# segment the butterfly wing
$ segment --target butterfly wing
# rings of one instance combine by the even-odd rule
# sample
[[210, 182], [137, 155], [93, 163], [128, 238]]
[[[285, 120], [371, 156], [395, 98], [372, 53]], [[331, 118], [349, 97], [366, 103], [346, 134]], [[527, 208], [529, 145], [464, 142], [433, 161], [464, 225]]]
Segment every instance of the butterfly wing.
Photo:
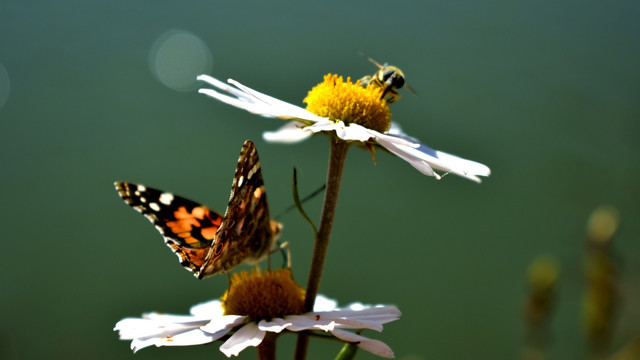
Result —
[[209, 208], [187, 199], [162, 191], [137, 184], [125, 182], [116, 182], [115, 187], [121, 197], [124, 201], [151, 221], [164, 237], [166, 243], [179, 258], [181, 265], [188, 270], [193, 271], [198, 276], [211, 247], [215, 247], [215, 235], [222, 222], [222, 216]]
[[256, 263], [269, 253], [276, 239], [272, 229], [268, 209], [266, 195], [257, 150], [252, 141], [248, 140], [244, 143], [237, 165], [228, 206], [222, 223], [216, 234], [216, 246], [211, 248], [205, 260], [204, 267], [199, 277], [204, 278], [221, 272], [225, 272], [244, 262], [251, 263]]

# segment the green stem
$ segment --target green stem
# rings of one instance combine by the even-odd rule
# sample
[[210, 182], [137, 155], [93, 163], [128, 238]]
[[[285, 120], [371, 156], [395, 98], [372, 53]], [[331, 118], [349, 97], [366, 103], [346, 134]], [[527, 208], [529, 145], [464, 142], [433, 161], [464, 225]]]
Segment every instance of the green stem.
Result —
[[[330, 152], [325, 194], [322, 213], [317, 236], [315, 240], [310, 272], [308, 282], [306, 289], [305, 306], [305, 312], [311, 312], [313, 308], [318, 291], [328, 247], [334, 218], [336, 210], [339, 191], [344, 165], [349, 144], [341, 140], [330, 138]], [[307, 335], [301, 334], [298, 338], [295, 357], [298, 360], [305, 360], [308, 341]]]
[[267, 332], [261, 344], [257, 346], [257, 352], [259, 360], [276, 360], [276, 339], [278, 334], [271, 332]]

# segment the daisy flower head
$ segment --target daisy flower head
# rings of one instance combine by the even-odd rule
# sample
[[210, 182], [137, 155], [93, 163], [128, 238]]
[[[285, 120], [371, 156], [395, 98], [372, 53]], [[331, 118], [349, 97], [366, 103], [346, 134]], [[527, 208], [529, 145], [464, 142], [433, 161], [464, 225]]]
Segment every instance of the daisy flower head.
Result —
[[230, 287], [221, 300], [214, 300], [193, 306], [189, 315], [174, 315], [158, 313], [147, 313], [141, 318], [125, 318], [116, 324], [114, 330], [119, 332], [120, 340], [132, 340], [131, 347], [134, 352], [148, 346], [184, 346], [204, 344], [219, 340], [225, 341], [219, 348], [227, 357], [236, 356], [245, 348], [260, 346], [268, 333], [278, 334], [286, 331], [311, 333], [318, 332], [327, 333], [339, 340], [355, 344], [359, 347], [374, 354], [388, 358], [393, 358], [393, 351], [384, 343], [347, 330], [357, 330], [370, 329], [381, 332], [384, 324], [396, 320], [400, 317], [400, 311], [394, 306], [352, 304], [344, 308], [338, 308], [335, 301], [318, 295], [313, 312], [304, 313], [304, 291], [293, 279], [290, 271], [284, 269], [271, 272], [266, 271], [262, 273], [257, 271], [236, 273], [232, 276]]
[[227, 84], [208, 75], [198, 75], [198, 80], [205, 82], [214, 88], [201, 88], [199, 92], [231, 105], [262, 116], [290, 121], [276, 131], [266, 132], [262, 136], [269, 142], [294, 143], [307, 139], [313, 134], [322, 133], [334, 136], [343, 141], [364, 145], [372, 151], [374, 146], [379, 146], [406, 161], [423, 174], [439, 179], [443, 176], [434, 170], [440, 170], [446, 174], [452, 173], [480, 183], [480, 176], [490, 176], [490, 169], [483, 164], [429, 148], [416, 139], [403, 133], [398, 125], [392, 122], [388, 103], [383, 97], [383, 89], [376, 86], [363, 87], [358, 83], [337, 75], [327, 74], [322, 82], [310, 90], [304, 101], [308, 105], [305, 109], [256, 91], [230, 78]]

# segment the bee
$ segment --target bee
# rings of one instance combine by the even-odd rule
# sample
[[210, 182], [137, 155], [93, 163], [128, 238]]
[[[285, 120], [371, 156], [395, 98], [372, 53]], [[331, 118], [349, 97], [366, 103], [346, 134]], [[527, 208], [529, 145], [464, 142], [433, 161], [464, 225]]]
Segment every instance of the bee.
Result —
[[[360, 79], [358, 82], [361, 86], [365, 87], [372, 86], [380, 88], [383, 90], [381, 98], [386, 100], [389, 104], [398, 100], [402, 96], [396, 91], [406, 85], [405, 84], [404, 73], [399, 68], [385, 64], [383, 66], [371, 58], [367, 58], [380, 69], [372, 75], [368, 75]], [[413, 90], [407, 85], [405, 86], [410, 90]]]

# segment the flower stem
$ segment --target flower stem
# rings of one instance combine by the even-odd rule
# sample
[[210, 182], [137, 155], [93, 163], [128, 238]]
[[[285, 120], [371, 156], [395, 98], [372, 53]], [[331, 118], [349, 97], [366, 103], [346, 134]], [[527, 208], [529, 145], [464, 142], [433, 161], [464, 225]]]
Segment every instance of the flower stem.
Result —
[[[336, 210], [339, 191], [344, 165], [349, 144], [338, 139], [330, 138], [330, 152], [325, 194], [324, 199], [322, 213], [317, 235], [315, 241], [309, 277], [306, 290], [305, 305], [305, 312], [311, 312], [313, 308], [318, 291], [328, 247], [334, 218]], [[296, 352], [296, 359], [301, 360], [305, 358], [308, 341], [307, 335], [299, 334]]]
[[276, 339], [278, 334], [271, 332], [266, 332], [265, 338], [263, 340], [260, 345], [257, 346], [257, 352], [259, 360], [276, 360]]

